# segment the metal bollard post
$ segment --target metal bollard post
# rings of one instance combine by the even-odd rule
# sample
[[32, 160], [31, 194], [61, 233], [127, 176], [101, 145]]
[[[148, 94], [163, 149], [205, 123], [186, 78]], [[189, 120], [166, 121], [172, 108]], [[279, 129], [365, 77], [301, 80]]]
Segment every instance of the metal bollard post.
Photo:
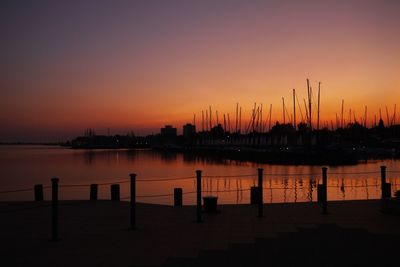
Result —
[[116, 201], [120, 201], [120, 185], [118, 184], [113, 184], [110, 186], [111, 194], [111, 200]]
[[34, 195], [35, 201], [43, 201], [44, 197], [43, 196], [43, 185], [41, 184], [36, 184], [34, 187]]
[[96, 184], [91, 184], [90, 187], [90, 200], [97, 200], [98, 198], [98, 185]]
[[263, 217], [263, 170], [264, 169], [260, 168], [258, 170], [258, 193], [259, 191], [258, 200], [258, 216], [259, 218]]
[[59, 179], [57, 178], [53, 178], [51, 179], [52, 187], [52, 205], [51, 203], [52, 211], [52, 224], [51, 241], [57, 241], [59, 240], [58, 235], [58, 185]]
[[385, 192], [386, 176], [386, 166], [382, 166], [380, 167], [381, 169], [381, 199], [384, 199], [386, 196]]
[[325, 167], [322, 168], [322, 172], [323, 190], [323, 199], [322, 203], [323, 209], [323, 214], [327, 214], [327, 168]]
[[325, 201], [325, 197], [324, 186], [323, 184], [318, 184], [317, 187], [317, 202], [323, 202]]
[[182, 188], [174, 188], [174, 207], [181, 207], [183, 204], [183, 197], [182, 199], [183, 192]]
[[196, 170], [196, 174], [197, 180], [196, 185], [197, 183], [197, 210], [196, 208], [197, 216], [197, 221], [198, 223], [202, 222], [202, 217], [201, 196], [201, 177], [202, 171], [200, 170]]
[[391, 183], [385, 183], [383, 186], [384, 195], [383, 198], [391, 198]]
[[136, 174], [130, 174], [130, 224], [131, 230], [137, 229], [136, 228]]
[[251, 205], [256, 204], [258, 204], [259, 200], [259, 191], [257, 186], [253, 186], [251, 187], [250, 188], [250, 203]]

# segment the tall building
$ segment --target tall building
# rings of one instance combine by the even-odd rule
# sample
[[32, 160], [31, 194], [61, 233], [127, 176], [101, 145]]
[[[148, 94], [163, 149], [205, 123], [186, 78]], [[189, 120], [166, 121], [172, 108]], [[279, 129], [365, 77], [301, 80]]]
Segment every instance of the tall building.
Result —
[[193, 125], [189, 123], [188, 123], [183, 126], [183, 136], [186, 138], [190, 138], [194, 136], [196, 132], [195, 125]]
[[177, 135], [177, 128], [175, 128], [170, 125], [167, 125], [163, 128], [161, 128], [161, 136], [166, 137], [176, 137]]

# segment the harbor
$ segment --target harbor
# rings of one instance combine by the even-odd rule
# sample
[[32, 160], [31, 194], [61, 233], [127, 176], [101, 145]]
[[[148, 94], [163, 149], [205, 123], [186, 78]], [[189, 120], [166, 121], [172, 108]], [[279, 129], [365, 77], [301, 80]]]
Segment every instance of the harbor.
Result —
[[[132, 172], [129, 179], [111, 181], [100, 184], [67, 184], [58, 178], [51, 178], [50, 186], [36, 185], [29, 189], [0, 192], [2, 194], [16, 194], [27, 191], [35, 197], [30, 201], [0, 201], [0, 216], [3, 241], [8, 245], [3, 248], [5, 254], [4, 261], [11, 266], [53, 266], [56, 261], [58, 266], [151, 266], [220, 266], [226, 264], [233, 266], [263, 266], [267, 263], [272, 266], [291, 266], [295, 264], [314, 266], [328, 266], [332, 264], [349, 267], [359, 263], [364, 266], [389, 265], [395, 261], [392, 255], [396, 252], [400, 232], [398, 225], [400, 218], [400, 202], [395, 180], [387, 178], [387, 174], [397, 176], [398, 170], [387, 170], [387, 166], [381, 166], [379, 171], [357, 174], [379, 176], [379, 194], [369, 200], [336, 201], [331, 199], [332, 189], [328, 185], [329, 175], [336, 175], [325, 167], [320, 171], [321, 180], [316, 184], [318, 199], [305, 202], [277, 203], [265, 203], [265, 192], [274, 188], [263, 187], [274, 174], [264, 172], [262, 168], [257, 169], [256, 186], [240, 190], [249, 196], [250, 202], [245, 204], [218, 204], [218, 193], [224, 193], [224, 190], [209, 191], [203, 182], [202, 170], [196, 170], [194, 177], [167, 177], [156, 179], [142, 179]], [[175, 187], [173, 194], [155, 195], [141, 195], [142, 191], [137, 192], [137, 185], [141, 183], [161, 183], [195, 179], [195, 191], [187, 192]], [[59, 196], [66, 190], [76, 190], [82, 187], [89, 189], [88, 200], [60, 200]], [[174, 205], [147, 204], [137, 200], [145, 197], [156, 198], [168, 198]], [[110, 200], [99, 199], [98, 194], [100, 186], [108, 188]], [[189, 194], [195, 194], [196, 205], [183, 204]], [[128, 185], [128, 197], [121, 196], [121, 185]], [[332, 259], [330, 254], [333, 250], [341, 256]], [[50, 199], [44, 197], [44, 190], [50, 191]], [[302, 176], [317, 175], [303, 172]]]
[[296, 0], [223, 0], [215, 1], [119, 0], [40, 1], [0, 1], [0, 177], [0, 266], [9, 267], [109, 267], [314, 267], [384, 267], [399, 266], [400, 214], [400, 119], [397, 111], [400, 97], [400, 34], [400, 0], [348, 0], [344, 1]]

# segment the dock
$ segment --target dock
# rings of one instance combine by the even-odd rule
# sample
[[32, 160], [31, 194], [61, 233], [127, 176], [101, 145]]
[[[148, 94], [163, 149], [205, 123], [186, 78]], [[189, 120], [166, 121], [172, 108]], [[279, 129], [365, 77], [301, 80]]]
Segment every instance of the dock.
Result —
[[329, 214], [322, 214], [320, 204], [315, 202], [301, 203], [285, 203], [265, 204], [263, 218], [257, 217], [257, 205], [219, 205], [217, 213], [203, 213], [203, 223], [196, 222], [196, 206], [177, 207], [138, 203], [136, 214], [137, 218], [135, 231], [129, 228], [129, 202], [107, 201], [59, 201], [59, 241], [51, 241], [51, 202], [0, 202], [1, 248], [4, 266], [196, 266], [377, 266], [390, 266], [397, 261], [398, 244], [400, 236], [400, 216], [381, 213], [382, 200], [345, 201], [329, 202]]

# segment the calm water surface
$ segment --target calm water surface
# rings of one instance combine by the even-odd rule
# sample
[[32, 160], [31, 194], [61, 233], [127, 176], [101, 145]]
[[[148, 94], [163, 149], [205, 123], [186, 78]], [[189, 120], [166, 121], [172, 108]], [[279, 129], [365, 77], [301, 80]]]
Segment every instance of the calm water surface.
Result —
[[[208, 192], [203, 195], [217, 195], [219, 203], [249, 203], [249, 188], [257, 183], [257, 168], [264, 168], [265, 175], [264, 180], [264, 202], [293, 202], [316, 201], [316, 185], [321, 182], [321, 166], [272, 165], [194, 157], [170, 153], [161, 153], [149, 150], [75, 150], [57, 147], [45, 146], [0, 146], [0, 191], [4, 191], [20, 189], [31, 189], [36, 184], [50, 185], [50, 178], [55, 177], [60, 178], [60, 185], [87, 185], [93, 183], [107, 183], [123, 181], [129, 178], [129, 173], [137, 173], [137, 179], [148, 180], [178, 177], [194, 177], [196, 169], [200, 169], [207, 178], [203, 178], [203, 189]], [[399, 189], [400, 177], [400, 160], [386, 160], [384, 161], [373, 161], [353, 166], [333, 166], [328, 168], [328, 199], [333, 200], [374, 199], [380, 197], [380, 165], [386, 165], [388, 171], [387, 176], [388, 182], [392, 182], [392, 191]], [[195, 191], [195, 178], [181, 180], [171, 180], [158, 182], [144, 181], [137, 183], [137, 189], [138, 201], [152, 203], [173, 204], [173, 196], [148, 196], [172, 194], [174, 187], [182, 187], [184, 194], [184, 204], [195, 204], [195, 194], [189, 192]], [[89, 199], [89, 186], [75, 187], [60, 187], [60, 199]], [[0, 194], [0, 200], [33, 200], [33, 191], [28, 192], [6, 193]], [[99, 186], [99, 198], [110, 199], [109, 185]], [[129, 183], [121, 183], [121, 198], [129, 197]], [[50, 191], [45, 189], [45, 199], [50, 199]]]

